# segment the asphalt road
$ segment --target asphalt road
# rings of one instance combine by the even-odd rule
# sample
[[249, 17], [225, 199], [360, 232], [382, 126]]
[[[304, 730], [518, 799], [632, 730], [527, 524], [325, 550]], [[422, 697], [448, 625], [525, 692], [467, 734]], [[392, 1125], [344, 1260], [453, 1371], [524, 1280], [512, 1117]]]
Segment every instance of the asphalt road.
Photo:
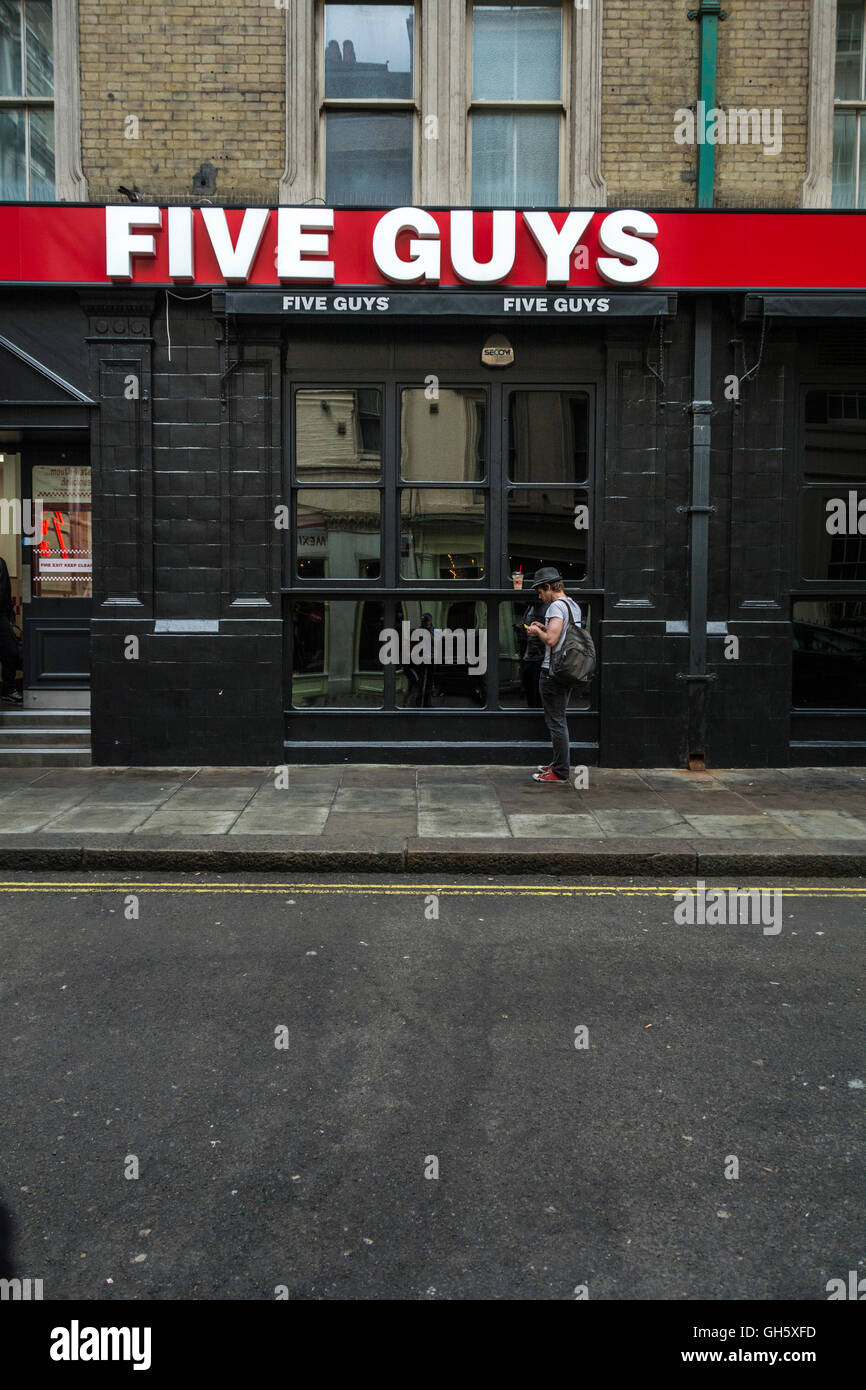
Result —
[[591, 1299], [827, 1300], [826, 1281], [864, 1268], [864, 883], [736, 885], [784, 889], [778, 935], [756, 925], [692, 925], [675, 923], [673, 885], [606, 885], [554, 879], [417, 881], [381, 878], [298, 880], [130, 876], [6, 877], [0, 886], [2, 1101], [0, 1109], [0, 1260], [5, 1275], [43, 1279], [44, 1299], [575, 1299], [584, 1288]]

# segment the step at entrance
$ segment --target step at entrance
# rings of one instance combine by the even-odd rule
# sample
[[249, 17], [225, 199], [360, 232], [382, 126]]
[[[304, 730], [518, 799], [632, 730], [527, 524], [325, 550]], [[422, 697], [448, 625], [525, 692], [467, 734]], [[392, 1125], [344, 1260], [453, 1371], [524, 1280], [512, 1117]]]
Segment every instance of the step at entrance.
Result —
[[59, 709], [34, 711], [0, 703], [0, 771], [6, 768], [28, 766], [91, 766], [90, 711]]

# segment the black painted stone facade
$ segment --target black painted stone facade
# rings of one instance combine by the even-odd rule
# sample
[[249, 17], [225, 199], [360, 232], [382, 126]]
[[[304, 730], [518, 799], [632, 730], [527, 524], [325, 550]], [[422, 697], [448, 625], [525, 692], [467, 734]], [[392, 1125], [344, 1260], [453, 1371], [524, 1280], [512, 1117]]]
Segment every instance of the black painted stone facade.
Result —
[[[302, 716], [288, 718], [284, 642], [283, 533], [274, 527], [274, 508], [283, 501], [285, 384], [295, 370], [383, 364], [422, 382], [433, 360], [476, 381], [486, 324], [446, 327], [314, 326], [226, 318], [220, 295], [128, 289], [57, 294], [65, 355], [78, 322], [92, 409], [90, 431], [94, 504], [94, 596], [91, 622], [93, 763], [152, 765], [272, 765], [302, 756]], [[596, 710], [570, 717], [582, 760], [610, 766], [687, 766], [689, 747], [689, 504], [692, 451], [694, 300], [680, 294], [677, 316], [670, 321], [582, 325], [569, 336], [516, 320], [507, 327], [516, 352], [515, 381], [562, 380], [564, 370], [595, 381], [602, 402], [599, 442], [598, 587], [602, 589]], [[835, 325], [743, 324], [743, 295], [717, 295], [713, 301], [711, 503], [708, 586], [708, 636], [704, 756], [709, 767], [865, 761], [866, 717], [861, 713], [791, 717], [791, 596], [798, 588], [795, 503], [800, 471], [801, 394], [804, 384], [858, 379], [863, 356], [840, 362], [820, 346], [839, 338]], [[11, 293], [0, 301], [12, 337], [18, 308], [29, 349], [52, 359], [50, 294], [38, 308]], [[406, 760], [406, 741], [397, 724], [390, 749], [365, 748], [363, 713], [344, 718], [346, 757]], [[489, 751], [490, 761], [535, 761], [538, 730], [529, 739]], [[514, 722], [491, 713], [481, 739], [513, 741]], [[458, 741], [427, 753], [430, 761], [460, 761]], [[726, 382], [750, 369], [736, 400], [726, 398]], [[736, 659], [725, 658], [725, 627], [740, 643]], [[290, 726], [294, 747], [289, 757], [283, 746]]]

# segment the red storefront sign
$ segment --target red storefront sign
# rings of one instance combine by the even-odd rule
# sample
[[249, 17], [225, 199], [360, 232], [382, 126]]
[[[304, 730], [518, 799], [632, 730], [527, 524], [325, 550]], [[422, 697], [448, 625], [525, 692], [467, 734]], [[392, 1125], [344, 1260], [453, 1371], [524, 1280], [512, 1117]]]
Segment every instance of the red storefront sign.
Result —
[[159, 208], [140, 205], [0, 205], [0, 283], [84, 285], [206, 285], [425, 286], [605, 287], [683, 290], [849, 290], [866, 288], [866, 225], [863, 213], [823, 212], [630, 211], [618, 210], [577, 211], [347, 210], [317, 208]]

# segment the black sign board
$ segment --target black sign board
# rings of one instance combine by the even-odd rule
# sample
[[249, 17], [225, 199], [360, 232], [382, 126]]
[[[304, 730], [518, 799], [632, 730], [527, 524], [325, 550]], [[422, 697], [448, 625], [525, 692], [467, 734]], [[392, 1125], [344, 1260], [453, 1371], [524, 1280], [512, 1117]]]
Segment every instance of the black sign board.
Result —
[[263, 315], [281, 318], [402, 318], [427, 317], [540, 318], [552, 320], [580, 320], [643, 316], [673, 316], [676, 312], [676, 294], [607, 292], [596, 290], [550, 290], [501, 288], [495, 291], [456, 290], [394, 291], [387, 287], [367, 287], [351, 290], [323, 290], [307, 287], [290, 287], [278, 291], [249, 289], [225, 290], [226, 312], [234, 314]]

